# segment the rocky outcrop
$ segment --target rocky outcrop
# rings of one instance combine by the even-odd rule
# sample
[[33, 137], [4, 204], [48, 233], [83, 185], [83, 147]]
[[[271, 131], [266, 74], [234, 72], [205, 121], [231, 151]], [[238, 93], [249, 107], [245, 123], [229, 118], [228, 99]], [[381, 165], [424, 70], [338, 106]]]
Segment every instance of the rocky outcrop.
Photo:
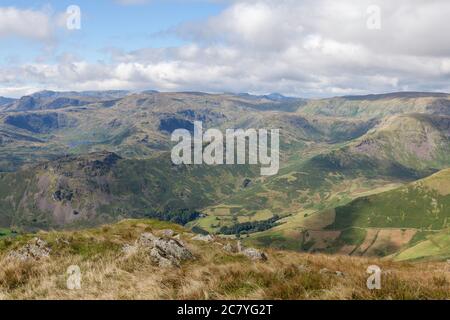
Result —
[[41, 239], [36, 237], [19, 249], [10, 251], [7, 258], [15, 260], [24, 261], [35, 260], [33, 261], [44, 259], [50, 256], [51, 249], [45, 241]]
[[213, 242], [214, 240], [213, 236], [212, 236], [208, 234], [209, 235], [203, 235], [199, 234], [195, 236], [191, 239], [197, 241], [209, 242]]
[[141, 250], [148, 252], [154, 261], [161, 267], [179, 267], [181, 262], [194, 259], [193, 254], [185, 246], [182, 242], [173, 238], [161, 238], [156, 236], [151, 233], [143, 233], [134, 245], [125, 245], [123, 248], [123, 252], [127, 255], [134, 254]]
[[241, 253], [246, 256], [252, 260], [257, 261], [267, 261], [267, 257], [264, 252], [261, 251], [253, 248], [246, 248], [242, 250]]
[[223, 250], [229, 253], [239, 253], [245, 256], [254, 261], [267, 261], [267, 257], [265, 253], [257, 249], [253, 248], [245, 248], [239, 240], [235, 245], [229, 242], [225, 245], [223, 246]]

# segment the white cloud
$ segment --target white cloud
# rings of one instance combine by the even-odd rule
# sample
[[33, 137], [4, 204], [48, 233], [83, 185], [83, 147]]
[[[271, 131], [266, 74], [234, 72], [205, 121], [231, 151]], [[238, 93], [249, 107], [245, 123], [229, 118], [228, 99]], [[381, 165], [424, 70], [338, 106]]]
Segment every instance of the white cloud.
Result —
[[0, 38], [17, 36], [35, 40], [49, 40], [52, 35], [52, 30], [50, 18], [48, 14], [42, 11], [27, 10], [23, 10], [12, 7], [0, 7]]
[[[89, 63], [79, 58], [62, 59], [54, 64], [28, 64], [20, 66], [13, 70], [0, 70], [0, 88], [8, 83], [12, 86], [23, 87], [31, 83], [44, 87], [75, 90], [90, 89], [140, 89], [226, 91], [265, 93], [274, 91], [302, 96], [324, 96], [338, 94], [369, 93], [402, 90], [431, 90], [450, 91], [450, 42], [445, 39], [450, 30], [450, 2], [443, 0], [359, 0], [262, 0], [250, 1], [231, 1], [226, 9], [218, 15], [199, 22], [183, 24], [170, 31], [191, 42], [185, 46], [162, 48], [144, 48], [130, 52], [125, 52], [119, 48], [111, 51], [110, 63]], [[369, 5], [378, 5], [381, 10], [381, 30], [369, 30], [366, 25], [367, 15], [366, 10]]]

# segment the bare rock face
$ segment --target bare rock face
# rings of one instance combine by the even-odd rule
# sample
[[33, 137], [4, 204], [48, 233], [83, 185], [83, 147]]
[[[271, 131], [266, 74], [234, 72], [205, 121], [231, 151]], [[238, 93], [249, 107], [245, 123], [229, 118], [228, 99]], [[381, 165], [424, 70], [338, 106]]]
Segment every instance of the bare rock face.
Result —
[[22, 247], [16, 250], [9, 252], [8, 258], [22, 261], [35, 260], [39, 260], [47, 258], [50, 256], [51, 249], [45, 241], [41, 239], [36, 237], [30, 241]]
[[212, 236], [208, 234], [209, 235], [203, 235], [199, 234], [195, 236], [191, 239], [197, 241], [210, 242], [214, 241], [214, 240], [213, 236]]
[[127, 255], [135, 253], [140, 250], [148, 251], [153, 260], [161, 267], [168, 267], [179, 266], [181, 262], [194, 259], [193, 254], [186, 248], [182, 242], [172, 238], [161, 238], [157, 237], [151, 233], [143, 233], [134, 245], [125, 245], [122, 250]]
[[267, 257], [264, 252], [261, 251], [253, 248], [246, 248], [242, 250], [241, 253], [246, 256], [252, 260], [257, 261], [267, 261]]

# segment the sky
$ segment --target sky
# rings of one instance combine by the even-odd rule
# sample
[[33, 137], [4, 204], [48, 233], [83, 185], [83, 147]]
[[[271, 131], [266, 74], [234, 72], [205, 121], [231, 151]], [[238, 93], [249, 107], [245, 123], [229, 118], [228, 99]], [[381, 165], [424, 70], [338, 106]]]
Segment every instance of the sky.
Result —
[[256, 94], [278, 93], [306, 98], [402, 91], [429, 91], [450, 92], [450, 1], [446, 0], [232, 0], [66, 0], [51, 1], [33, 0], [0, 0], [0, 96], [18, 97], [41, 90], [138, 90], [228, 92], [246, 92]]

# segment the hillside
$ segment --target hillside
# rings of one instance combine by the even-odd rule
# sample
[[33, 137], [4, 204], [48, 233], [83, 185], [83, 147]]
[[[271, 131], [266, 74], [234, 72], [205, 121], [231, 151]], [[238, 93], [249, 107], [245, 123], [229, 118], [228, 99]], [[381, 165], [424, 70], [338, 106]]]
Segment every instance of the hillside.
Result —
[[[44, 229], [72, 225], [85, 226], [94, 225], [104, 222], [115, 221], [128, 217], [159, 217], [184, 224], [198, 217], [196, 210], [214, 202], [219, 198], [242, 189], [244, 180], [255, 175], [256, 169], [252, 170], [249, 166], [239, 166], [236, 170], [226, 166], [205, 166], [181, 167], [172, 165], [168, 153], [154, 159], [138, 160], [124, 159], [113, 153], [102, 152], [81, 156], [69, 156], [11, 173], [0, 174], [0, 226], [20, 228], [28, 230]], [[181, 217], [190, 213], [187, 217]]]
[[427, 178], [418, 181], [397, 189], [375, 195], [360, 198], [344, 206], [335, 209], [336, 218], [333, 224], [329, 228], [343, 228], [351, 226], [360, 227], [396, 227], [415, 228], [425, 230], [439, 230], [450, 227], [449, 221], [450, 215], [450, 170], [443, 170]]
[[[338, 253], [365, 256], [387, 256], [401, 251], [425, 235], [416, 231], [424, 229], [440, 231], [447, 226], [446, 216], [440, 215], [420, 220], [421, 205], [428, 206], [417, 192], [396, 194], [398, 188], [450, 167], [450, 124], [448, 95], [433, 93], [398, 93], [313, 100], [283, 97], [277, 94], [254, 96], [247, 94], [209, 94], [197, 92], [163, 93], [152, 91], [133, 93], [122, 91], [90, 92], [61, 92], [43, 91], [12, 102], [0, 111], [0, 194], [0, 227], [34, 231], [42, 229], [94, 226], [127, 218], [151, 217], [180, 223], [196, 231], [239, 236], [253, 244], [300, 251]], [[170, 160], [170, 133], [177, 128], [192, 129], [194, 121], [202, 121], [205, 128], [224, 130], [228, 128], [277, 128], [281, 130], [281, 169], [275, 177], [259, 177], [258, 166], [173, 166]], [[377, 197], [387, 191], [394, 192], [389, 207], [417, 212], [407, 216], [398, 212], [385, 214], [393, 217], [384, 224], [368, 224], [371, 207], [364, 214], [340, 215], [341, 210], [371, 196]], [[395, 197], [404, 198], [405, 205], [396, 206]], [[30, 99], [34, 102], [27, 106], [21, 103]], [[394, 230], [377, 230], [390, 225]]]
[[450, 98], [448, 94], [444, 93], [401, 92], [397, 93], [379, 94], [360, 96], [354, 96], [340, 97], [310, 101], [305, 105], [298, 109], [298, 112], [311, 115], [319, 115], [339, 117], [364, 118], [379, 118], [398, 114], [411, 113], [443, 114], [449, 115]]
[[[179, 226], [152, 220], [125, 220], [120, 223], [82, 231], [44, 232], [33, 234], [17, 235], [13, 238], [0, 239], [0, 299], [253, 299], [448, 299], [450, 290], [447, 263], [398, 263], [373, 259], [338, 256], [312, 255], [274, 250], [265, 251], [266, 259], [260, 260], [254, 249], [234, 253], [228, 249], [236, 246], [235, 241], [219, 238], [204, 241], [196, 240], [195, 236]], [[382, 269], [381, 290], [367, 290], [367, 266], [376, 264]], [[175, 246], [184, 252], [176, 266], [161, 265], [162, 253], [168, 258], [176, 259], [169, 251], [164, 251], [163, 243], [169, 248]], [[70, 277], [76, 270], [80, 271], [80, 290], [67, 290], [67, 283], [74, 285]]]
[[450, 215], [450, 170], [448, 169], [421, 180], [396, 188], [386, 191], [380, 190], [358, 198], [345, 205], [319, 212], [312, 213], [306, 217], [294, 219], [290, 218], [284, 220], [284, 224], [271, 230], [255, 235], [248, 240], [251, 243], [269, 245], [275, 247], [288, 247], [293, 245], [293, 239], [297, 239], [297, 250], [346, 254], [354, 256], [379, 256], [392, 258], [398, 260], [444, 260], [450, 257], [449, 234], [450, 226], [448, 222]]
[[431, 174], [441, 169], [450, 167], [450, 118], [446, 116], [409, 114], [390, 117], [375, 126], [366, 133], [346, 143], [323, 146], [322, 149], [315, 144], [316, 149], [307, 149], [297, 155], [300, 159], [292, 158], [276, 177], [271, 177], [249, 187], [243, 192], [231, 196], [220, 204], [206, 210], [210, 217], [200, 221], [199, 225], [211, 231], [219, 231], [220, 227], [229, 225], [234, 220], [241, 222], [255, 219], [260, 220], [268, 219], [276, 214], [280, 216], [290, 215], [301, 217], [315, 211], [321, 211], [327, 208], [337, 207], [374, 190], [407, 183]]

